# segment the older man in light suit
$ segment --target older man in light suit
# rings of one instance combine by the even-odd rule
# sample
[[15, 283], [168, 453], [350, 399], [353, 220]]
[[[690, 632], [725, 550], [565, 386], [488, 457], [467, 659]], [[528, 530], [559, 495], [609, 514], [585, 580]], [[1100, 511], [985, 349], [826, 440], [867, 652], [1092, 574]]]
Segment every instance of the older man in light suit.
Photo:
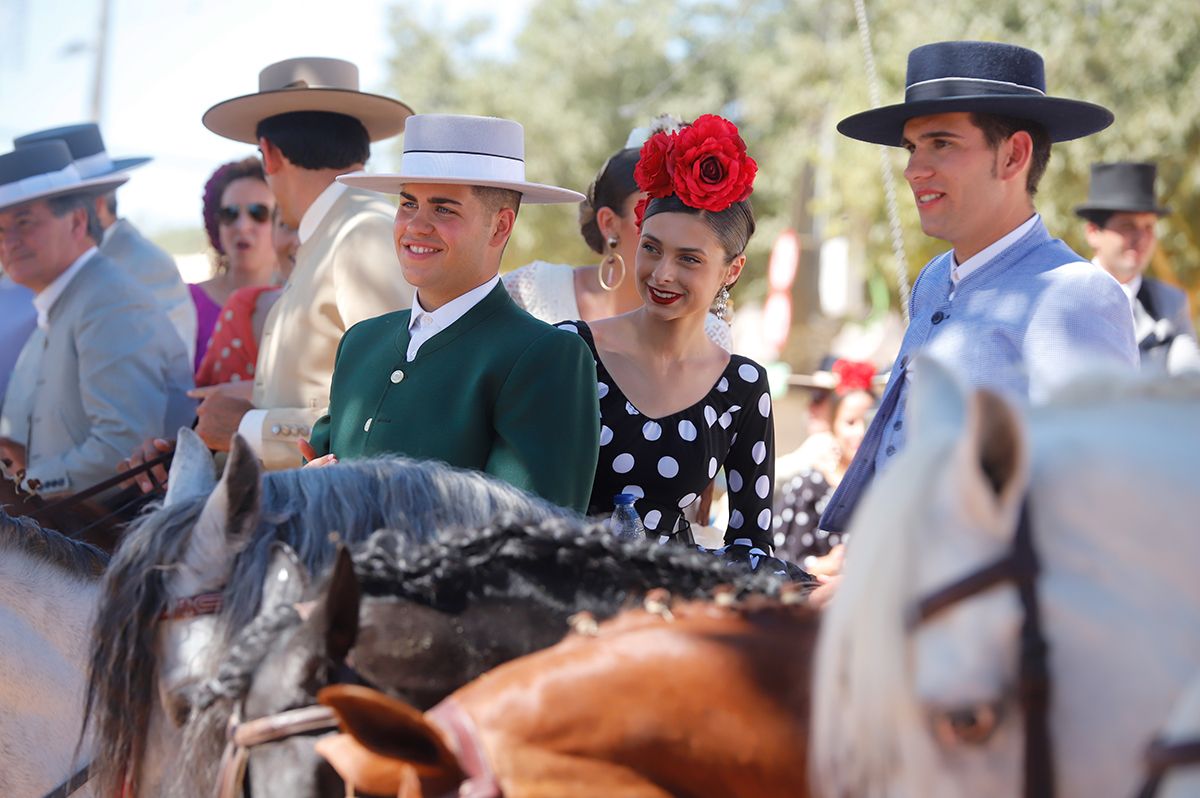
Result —
[[[99, 251], [114, 261], [151, 292], [168, 317], [192, 357], [196, 343], [197, 317], [196, 310], [174, 260], [168, 253], [150, 241], [128, 220], [117, 216], [116, 190], [111, 190], [93, 198], [92, 209], [103, 232]], [[27, 145], [53, 140], [62, 140], [70, 150], [75, 166], [83, 179], [123, 175], [150, 162], [148, 157], [113, 158], [108, 154], [98, 126], [93, 122], [47, 129], [14, 138], [14, 145], [18, 150]]]
[[77, 491], [113, 475], [120, 455], [148, 435], [161, 435], [193, 420], [193, 403], [185, 394], [192, 384], [190, 362], [183, 344], [150, 293], [96, 249], [99, 234], [87, 207], [95, 195], [125, 182], [123, 175], [83, 180], [74, 166], [68, 148], [60, 140], [30, 145], [0, 157], [0, 258], [11, 280], [33, 291], [38, 326], [22, 350], [0, 416], [0, 457], [8, 474], [28, 490], [48, 495]]
[[1001, 391], [1021, 401], [1041, 401], [1071, 374], [1093, 367], [1134, 371], [1139, 365], [1129, 304], [1115, 280], [1050, 235], [1032, 201], [1050, 156], [1051, 144], [1096, 133], [1114, 121], [1110, 111], [1090, 103], [1047, 95], [1042, 57], [1030, 49], [1000, 43], [959, 41], [924, 45], [909, 55], [905, 102], [856, 114], [839, 122], [838, 131], [854, 139], [905, 148], [910, 155], [905, 171], [925, 234], [948, 241], [954, 248], [929, 262], [914, 283], [910, 305], [910, 322], [878, 410], [853, 461], [822, 515], [821, 529], [843, 533], [860, 498], [880, 469], [886, 468], [909, 434], [905, 409], [911, 381], [922, 378], [913, 368], [913, 355], [922, 350], [945, 362], [964, 384]]
[[[283, 222], [297, 229], [300, 242], [295, 268], [265, 323], [251, 396], [247, 400], [242, 385], [211, 386], [192, 393], [201, 399], [197, 432], [213, 450], [227, 450], [234, 432], [242, 434], [270, 470], [302, 465], [298, 442], [307, 438], [328, 404], [337, 345], [345, 331], [359, 321], [410, 306], [414, 290], [404, 281], [392, 244], [393, 206], [377, 194], [334, 182], [337, 175], [360, 172], [369, 155], [369, 143], [399, 134], [412, 110], [397, 100], [358, 91], [358, 68], [350, 62], [326, 58], [296, 58], [270, 65], [259, 74], [259, 92], [218, 103], [204, 114], [203, 124], [218, 135], [258, 146]], [[172, 446], [168, 441], [151, 441], [126, 462], [133, 466]], [[152, 488], [145, 475], [137, 480], [145, 491]]]

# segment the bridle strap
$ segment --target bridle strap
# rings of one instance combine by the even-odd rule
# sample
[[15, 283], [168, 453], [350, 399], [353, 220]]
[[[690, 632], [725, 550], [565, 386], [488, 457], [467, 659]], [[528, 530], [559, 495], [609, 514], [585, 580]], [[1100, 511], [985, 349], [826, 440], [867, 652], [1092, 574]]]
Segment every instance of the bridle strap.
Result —
[[163, 621], [179, 620], [216, 614], [223, 609], [223, 592], [217, 591], [183, 597], [175, 600], [160, 614], [159, 619]]
[[91, 762], [83, 766], [73, 774], [69, 778], [47, 793], [42, 798], [67, 798], [79, 790], [90, 780], [91, 776], [90, 772]]
[[169, 466], [175, 452], [167, 452], [130, 469], [56, 501], [45, 503], [30, 513], [28, 517], [33, 519], [56, 510], [60, 510], [74, 505], [117, 486], [131, 478], [146, 472], [160, 465]]
[[281, 712], [244, 722], [239, 721], [238, 712], [231, 716], [227, 732], [227, 742], [222, 754], [216, 789], [216, 798], [234, 798], [241, 794], [241, 788], [251, 748], [311, 732], [335, 730], [338, 726], [337, 718], [332, 709], [323, 705], [312, 705]]
[[1022, 580], [1036, 575], [1025, 571], [1029, 563], [1017, 559], [1015, 549], [1011, 549], [991, 563], [940, 589], [922, 598], [910, 614], [908, 621], [909, 632], [915, 630], [920, 624], [953, 605], [1006, 582], [1018, 583]]
[[1200, 739], [1192, 739], [1179, 742], [1170, 742], [1157, 738], [1149, 744], [1144, 756], [1144, 762], [1147, 772], [1147, 779], [1137, 794], [1137, 798], [1154, 798], [1163, 778], [1168, 770], [1175, 767], [1191, 765], [1200, 765]]

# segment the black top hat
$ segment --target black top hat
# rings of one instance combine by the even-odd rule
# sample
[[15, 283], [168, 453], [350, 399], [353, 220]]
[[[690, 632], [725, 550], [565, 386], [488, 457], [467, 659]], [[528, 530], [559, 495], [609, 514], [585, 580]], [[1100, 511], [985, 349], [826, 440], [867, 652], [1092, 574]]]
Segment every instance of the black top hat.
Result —
[[0, 210], [36, 200], [77, 193], [99, 194], [117, 187], [129, 178], [122, 174], [86, 178], [81, 177], [64, 142], [57, 139], [28, 145], [0, 156]]
[[1028, 48], [994, 42], [952, 41], [920, 46], [908, 55], [905, 102], [859, 113], [843, 119], [836, 127], [843, 135], [863, 141], [893, 146], [901, 146], [904, 124], [911, 118], [951, 112], [978, 112], [1037, 122], [1042, 125], [1053, 142], [1065, 141], [1096, 133], [1113, 123], [1113, 113], [1097, 104], [1046, 96], [1043, 58]]
[[1150, 212], [1162, 216], [1170, 213], [1169, 208], [1158, 205], [1155, 197], [1154, 186], [1156, 175], [1155, 163], [1115, 162], [1092, 164], [1089, 191], [1086, 202], [1075, 208], [1075, 214], [1087, 218], [1091, 213], [1122, 212]]
[[151, 158], [143, 157], [111, 158], [107, 152], [98, 125], [94, 123], [83, 123], [34, 132], [15, 138], [13, 143], [17, 150], [32, 144], [55, 140], [61, 140], [66, 144], [77, 169], [82, 177], [89, 178], [118, 174], [141, 166], [149, 162]]

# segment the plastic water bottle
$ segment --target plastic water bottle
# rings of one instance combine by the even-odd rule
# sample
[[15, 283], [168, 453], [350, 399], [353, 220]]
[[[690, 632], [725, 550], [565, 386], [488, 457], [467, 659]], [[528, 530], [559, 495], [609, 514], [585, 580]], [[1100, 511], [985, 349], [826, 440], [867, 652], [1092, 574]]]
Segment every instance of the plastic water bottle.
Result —
[[612, 514], [610, 524], [614, 536], [623, 541], [634, 541], [646, 539], [646, 533], [641, 520], [634, 506], [637, 497], [632, 494], [622, 493], [614, 496], [614, 510]]

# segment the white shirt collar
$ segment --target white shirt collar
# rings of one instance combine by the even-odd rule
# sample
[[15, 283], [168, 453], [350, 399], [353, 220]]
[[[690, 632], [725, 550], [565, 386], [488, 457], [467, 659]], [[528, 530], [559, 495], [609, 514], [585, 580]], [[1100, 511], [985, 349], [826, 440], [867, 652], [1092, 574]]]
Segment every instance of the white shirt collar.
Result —
[[49, 327], [49, 311], [87, 261], [98, 252], [97, 246], [93, 246], [86, 251], [49, 285], [33, 297], [33, 303], [37, 312], [37, 326], [45, 332]]
[[951, 280], [955, 287], [964, 279], [972, 273], [987, 264], [1031, 230], [1034, 226], [1040, 222], [1040, 214], [1035, 213], [1029, 219], [1015, 229], [988, 246], [962, 263], [957, 263], [956, 257], [951, 272]]
[[109, 242], [116, 229], [119, 220], [117, 220], [103, 230], [101, 244], [103, 245]]
[[[300, 221], [297, 232], [300, 244], [304, 244], [315, 232], [318, 227], [335, 203], [347, 189], [346, 185], [335, 180], [322, 191], [305, 212]], [[361, 170], [347, 174], [357, 175], [366, 174]]]
[[409, 326], [410, 331], [422, 327], [430, 327], [436, 332], [447, 328], [463, 316], [483, 299], [500, 282], [500, 276], [496, 275], [485, 283], [455, 298], [433, 311], [424, 310], [419, 301], [419, 290], [413, 294], [412, 313]]

